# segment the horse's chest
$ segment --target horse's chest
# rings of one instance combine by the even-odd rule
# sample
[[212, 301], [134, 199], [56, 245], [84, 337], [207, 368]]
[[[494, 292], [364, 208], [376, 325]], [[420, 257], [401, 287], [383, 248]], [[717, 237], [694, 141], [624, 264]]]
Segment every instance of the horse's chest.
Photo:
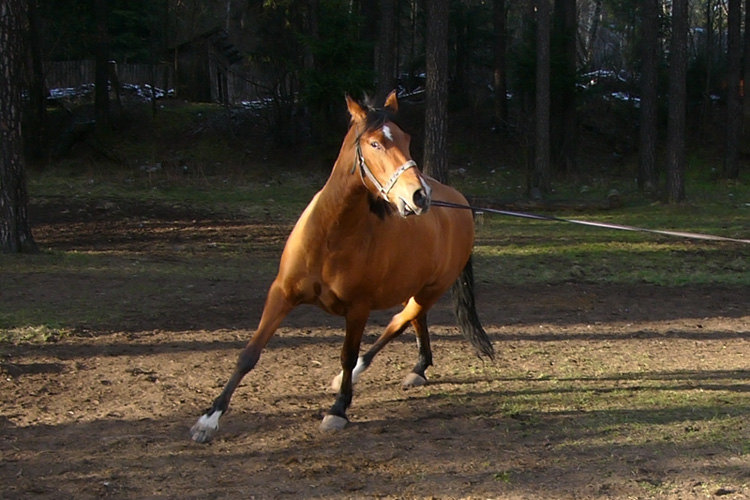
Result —
[[374, 308], [386, 308], [403, 302], [420, 290], [431, 277], [428, 262], [415, 252], [414, 241], [420, 241], [419, 235], [399, 231], [358, 227], [334, 227], [314, 234], [303, 231], [299, 238], [292, 238], [287, 249], [288, 258], [281, 271], [301, 293], [302, 301], [315, 303], [325, 310], [335, 314], [343, 314], [351, 305], [366, 303]]
[[422, 265], [415, 263], [409, 264], [404, 256], [400, 257], [396, 254], [383, 255], [383, 253], [373, 252], [364, 247], [356, 251], [345, 253], [331, 252], [326, 259], [321, 271], [322, 282], [326, 284], [334, 299], [346, 303], [351, 303], [365, 300], [378, 308], [399, 304], [414, 294], [423, 286]]

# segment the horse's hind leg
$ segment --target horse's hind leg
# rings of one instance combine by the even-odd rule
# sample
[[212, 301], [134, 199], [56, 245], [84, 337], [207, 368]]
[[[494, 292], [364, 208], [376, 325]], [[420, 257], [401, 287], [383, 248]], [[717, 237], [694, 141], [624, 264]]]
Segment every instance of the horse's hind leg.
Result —
[[419, 355], [417, 363], [410, 373], [406, 377], [402, 383], [404, 387], [420, 386], [426, 384], [426, 379], [425, 372], [428, 367], [432, 365], [432, 354], [426, 318], [426, 313], [421, 314], [411, 322], [416, 331], [417, 337], [417, 343], [419, 351]]
[[293, 307], [292, 303], [288, 301], [281, 288], [274, 284], [269, 291], [263, 313], [257, 330], [239, 356], [234, 372], [221, 393], [214, 401], [210, 409], [203, 415], [199, 419], [190, 431], [191, 436], [194, 441], [203, 443], [209, 441], [218, 430], [220, 417], [226, 413], [233, 393], [244, 376], [253, 369], [259, 358], [262, 350], [278, 327], [280, 323]]
[[[403, 310], [394, 316], [384, 331], [369, 350], [364, 354], [358, 358], [357, 362], [352, 374], [352, 384], [356, 383], [361, 375], [369, 366], [376, 355], [391, 341], [403, 333], [408, 326], [410, 322], [417, 328], [420, 316], [424, 325], [424, 337], [426, 337], [426, 314], [424, 308], [412, 298], [406, 304]], [[339, 390], [341, 385], [341, 380], [343, 375], [343, 371], [332, 380], [331, 387], [335, 390]], [[418, 331], [418, 341], [421, 345], [425, 343], [421, 340], [422, 336]], [[431, 352], [427, 363], [424, 367], [425, 368], [431, 364]], [[426, 344], [429, 353], [429, 339], [427, 339]], [[422, 369], [422, 376], [424, 376], [424, 369]], [[422, 350], [420, 346], [420, 357]]]

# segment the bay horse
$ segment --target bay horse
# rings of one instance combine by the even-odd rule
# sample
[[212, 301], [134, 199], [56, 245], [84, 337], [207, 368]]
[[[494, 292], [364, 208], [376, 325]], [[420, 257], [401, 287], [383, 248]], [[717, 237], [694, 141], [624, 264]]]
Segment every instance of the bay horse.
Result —
[[[457, 191], [421, 173], [409, 152], [410, 137], [394, 121], [399, 105], [394, 91], [387, 98], [383, 108], [364, 107], [347, 96], [346, 103], [352, 120], [329, 178], [303, 212], [289, 236], [281, 257], [278, 274], [269, 289], [259, 325], [239, 357], [234, 372], [219, 396], [191, 429], [191, 438], [197, 442], [207, 442], [213, 437], [240, 381], [256, 365], [262, 351], [286, 315], [299, 304], [314, 304], [328, 313], [345, 317], [345, 337], [341, 353], [341, 373], [332, 384], [339, 390], [335, 402], [321, 423], [322, 430], [340, 430], [348, 423], [346, 412], [352, 400], [352, 385], [382, 348], [411, 324], [415, 328], [419, 352], [417, 363], [405, 381], [408, 386], [425, 384], [425, 371], [432, 363], [426, 313], [452, 285], [456, 315], [463, 334], [479, 353], [493, 358], [493, 348], [477, 317], [474, 301], [471, 259], [474, 236], [473, 216], [469, 211], [430, 206], [432, 198], [464, 205], [467, 200]], [[386, 309], [403, 305], [368, 352], [358, 358], [362, 335], [371, 310]]]

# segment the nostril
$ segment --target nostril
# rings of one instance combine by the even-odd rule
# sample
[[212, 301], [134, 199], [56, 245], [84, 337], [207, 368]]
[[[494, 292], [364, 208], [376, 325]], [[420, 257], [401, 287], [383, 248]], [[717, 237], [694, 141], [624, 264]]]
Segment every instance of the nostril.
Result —
[[414, 192], [413, 201], [416, 206], [424, 210], [429, 207], [430, 202], [429, 195], [428, 197], [423, 189], [420, 189]]

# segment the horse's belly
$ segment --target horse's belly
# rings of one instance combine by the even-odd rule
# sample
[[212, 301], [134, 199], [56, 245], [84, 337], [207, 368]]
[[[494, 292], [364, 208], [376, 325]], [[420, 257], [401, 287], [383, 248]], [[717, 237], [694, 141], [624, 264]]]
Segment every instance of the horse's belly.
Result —
[[342, 271], [329, 276], [323, 281], [329, 284], [318, 297], [319, 306], [325, 310], [339, 315], [353, 306], [365, 306], [372, 310], [388, 309], [403, 304], [412, 297], [421, 296], [431, 302], [436, 301], [453, 283], [463, 267], [464, 261], [459, 264], [445, 267], [428, 265], [425, 262], [393, 267], [389, 272], [381, 268], [373, 269], [363, 272], [362, 267], [354, 265], [340, 268]]

